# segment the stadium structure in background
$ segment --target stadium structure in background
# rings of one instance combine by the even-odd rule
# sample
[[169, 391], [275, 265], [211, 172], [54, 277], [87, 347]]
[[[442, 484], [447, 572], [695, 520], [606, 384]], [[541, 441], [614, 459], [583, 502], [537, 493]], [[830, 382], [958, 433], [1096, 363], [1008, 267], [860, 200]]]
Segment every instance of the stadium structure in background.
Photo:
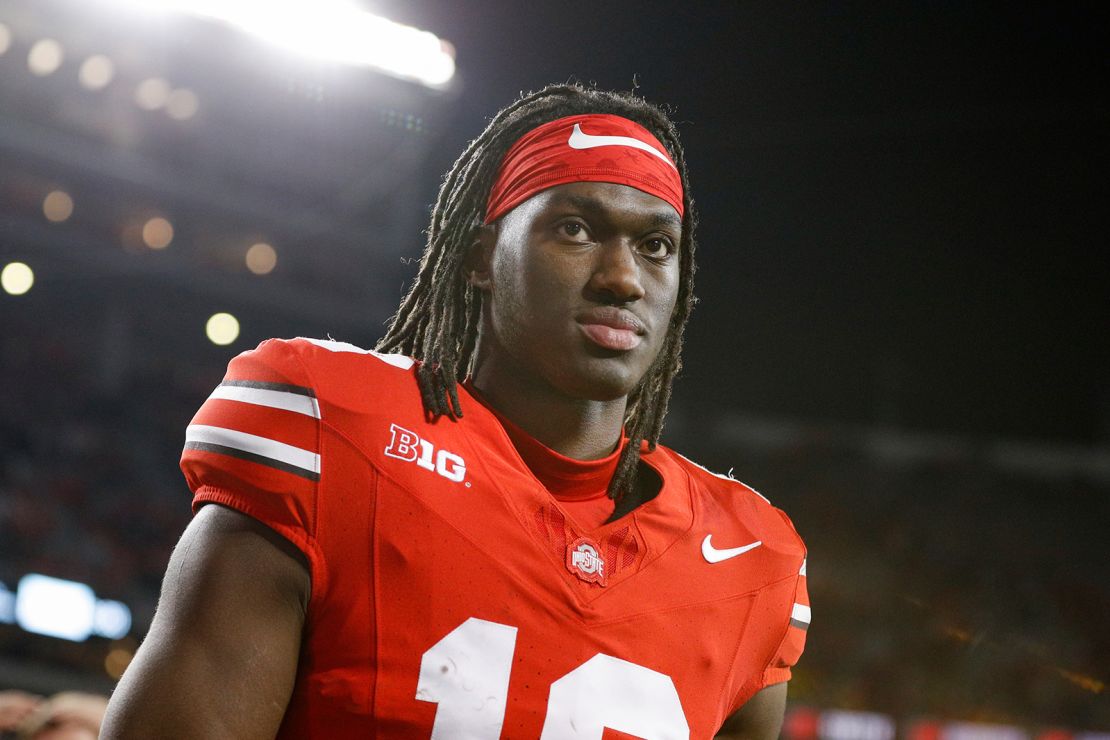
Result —
[[[11, 0], [0, 4], [0, 522], [0, 688], [111, 690], [148, 626], [168, 553], [188, 517], [188, 500], [176, 467], [181, 431], [232, 355], [266, 337], [333, 333], [362, 345], [373, 344], [411, 273], [438, 173], [437, 146], [458, 119], [463, 92], [480, 84], [448, 41], [343, 2], [287, 3], [126, 0]], [[754, 484], [788, 509], [810, 545], [815, 626], [794, 682], [785, 735], [792, 738], [992, 740], [1106, 738], [1083, 729], [1109, 731], [1110, 599], [1105, 576], [1110, 457], [1106, 449], [905, 430], [894, 426], [792, 419], [684, 404], [679, 396], [667, 442]]]

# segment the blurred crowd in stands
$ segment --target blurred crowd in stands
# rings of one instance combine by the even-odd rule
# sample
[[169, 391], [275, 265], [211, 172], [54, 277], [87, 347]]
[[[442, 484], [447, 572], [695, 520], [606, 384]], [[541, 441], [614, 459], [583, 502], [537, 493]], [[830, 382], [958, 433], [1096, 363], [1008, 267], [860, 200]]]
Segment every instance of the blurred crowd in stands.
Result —
[[886, 468], [859, 451], [844, 451], [824, 442], [802, 446], [755, 461], [745, 472], [790, 513], [810, 549], [809, 584], [814, 616], [805, 655], [794, 678], [795, 695], [822, 706], [881, 710], [899, 717], [929, 714], [981, 721], [1110, 729], [1110, 700], [1104, 684], [1110, 664], [1110, 584], [1106, 577], [1107, 550], [1106, 525], [1110, 520], [1110, 486], [1105, 482], [1006, 475], [974, 461], [938, 461]]
[[91, 343], [58, 331], [40, 336], [15, 330], [0, 339], [4, 356], [0, 425], [0, 580], [12, 587], [19, 574], [36, 572], [89, 583], [100, 596], [124, 600], [139, 614], [151, 611], [168, 555], [189, 517], [189, 497], [174, 463], [179, 454], [184, 427], [198, 403], [219, 379], [222, 369], [194, 388], [192, 377], [178, 374], [171, 359], [152, 357], [129, 368], [124, 377], [105, 377], [104, 366], [89, 353]]
[[48, 698], [14, 690], [0, 690], [0, 738], [19, 740], [96, 740], [106, 711], [107, 697], [81, 692], [61, 692]]
[[[1110, 628], [1110, 588], [1106, 576], [1110, 483], [1076, 477], [1005, 474], [973, 459], [939, 459], [900, 465], [883, 464], [820, 433], [775, 448], [725, 449], [708, 435], [684, 439], [680, 423], [667, 441], [679, 451], [753, 485], [789, 513], [810, 549], [808, 571], [814, 617], [806, 650], [791, 687], [792, 700], [815, 706], [878, 710], [903, 719], [925, 715], [1016, 724], [1110, 730]], [[96, 340], [59, 330], [36, 334], [33, 326], [16, 327], [0, 336], [3, 366], [0, 389], [0, 580], [11, 589], [22, 574], [35, 572], [89, 583], [100, 597], [122, 600], [134, 611], [133, 636], [137, 641], [148, 627], [169, 553], [189, 518], [189, 496], [176, 464], [187, 421], [218, 380], [232, 351], [186, 362], [171, 353], [132, 352], [127, 368], [114, 368], [95, 356]], [[75, 671], [102, 670], [108, 641], [93, 637], [93, 644], [51, 648], [50, 659]], [[42, 646], [11, 625], [0, 625], [0, 658], [32, 659], [28, 645]]]

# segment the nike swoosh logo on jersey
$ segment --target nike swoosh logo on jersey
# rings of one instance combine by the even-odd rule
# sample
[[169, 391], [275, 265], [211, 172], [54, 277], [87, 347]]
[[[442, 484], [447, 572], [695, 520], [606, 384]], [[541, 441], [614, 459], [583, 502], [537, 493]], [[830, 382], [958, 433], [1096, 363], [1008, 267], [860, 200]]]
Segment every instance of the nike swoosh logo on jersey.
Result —
[[579, 124], [575, 124], [568, 140], [568, 145], [574, 149], [588, 149], [606, 146], [625, 146], [635, 148], [649, 153], [661, 159], [673, 168], [677, 169], [668, 156], [646, 143], [631, 137], [611, 135], [589, 135], [582, 131]]
[[711, 541], [712, 534], [708, 534], [702, 543], [702, 554], [709, 563], [718, 563], [740, 555], [752, 550], [762, 545], [762, 541], [756, 541], [747, 545], [733, 548], [723, 549], [717, 549], [712, 546]]

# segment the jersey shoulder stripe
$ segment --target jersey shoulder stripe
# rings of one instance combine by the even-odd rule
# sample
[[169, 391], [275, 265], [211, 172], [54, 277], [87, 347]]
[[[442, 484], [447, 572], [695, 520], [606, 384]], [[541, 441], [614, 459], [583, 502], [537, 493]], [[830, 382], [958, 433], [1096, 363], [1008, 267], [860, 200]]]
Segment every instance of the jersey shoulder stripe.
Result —
[[206, 425], [194, 424], [187, 427], [185, 449], [217, 453], [258, 463], [303, 477], [315, 482], [319, 480], [320, 468], [320, 457], [318, 453], [261, 436], [225, 428]]
[[248, 380], [224, 380], [208, 398], [230, 400], [289, 411], [320, 419], [320, 409], [314, 391], [309, 388], [287, 384]]
[[790, 621], [791, 626], [799, 628], [803, 630], [807, 630], [811, 619], [811, 609], [807, 605], [795, 602], [793, 606]]
[[271, 340], [232, 359], [224, 378], [200, 408], [187, 428], [182, 463], [193, 489], [206, 482], [211, 485], [214, 477], [205, 472], [217, 468], [223, 471], [219, 480], [226, 486], [228, 479], [261, 484], [259, 465], [315, 483], [319, 480], [322, 467], [319, 444], [321, 405], [291, 341]]
[[808, 558], [804, 558], [799, 571], [798, 585], [795, 596], [795, 600], [790, 621], [790, 625], [803, 631], [807, 630], [811, 621], [811, 609], [809, 601], [807, 582], [807, 566]]
[[305, 363], [308, 346], [298, 342], [274, 339], [262, 342], [258, 347], [231, 358], [225, 376], [199, 408], [186, 429], [180, 467], [193, 494], [193, 512], [210, 503], [230, 507], [261, 522], [297, 547], [310, 563], [314, 593], [326, 591], [329, 579], [324, 551], [319, 542], [319, 489], [324, 477], [324, 422], [330, 414]]

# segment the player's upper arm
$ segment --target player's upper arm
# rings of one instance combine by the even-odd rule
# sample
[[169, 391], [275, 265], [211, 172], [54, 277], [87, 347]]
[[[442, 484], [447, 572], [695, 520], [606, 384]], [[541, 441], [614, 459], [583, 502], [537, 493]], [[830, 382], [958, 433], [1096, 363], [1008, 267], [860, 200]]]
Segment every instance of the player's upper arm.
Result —
[[720, 740], [774, 740], [779, 737], [783, 721], [787, 695], [787, 683], [780, 683], [763, 688], [750, 699], [722, 725], [716, 737]]
[[302, 555], [288, 542], [252, 518], [215, 504], [203, 507], [186, 530], [169, 563], [157, 612], [147, 637], [112, 697], [101, 738], [157, 737], [162, 738], [272, 738], [279, 727], [294, 684], [310, 585], [309, 571]]

